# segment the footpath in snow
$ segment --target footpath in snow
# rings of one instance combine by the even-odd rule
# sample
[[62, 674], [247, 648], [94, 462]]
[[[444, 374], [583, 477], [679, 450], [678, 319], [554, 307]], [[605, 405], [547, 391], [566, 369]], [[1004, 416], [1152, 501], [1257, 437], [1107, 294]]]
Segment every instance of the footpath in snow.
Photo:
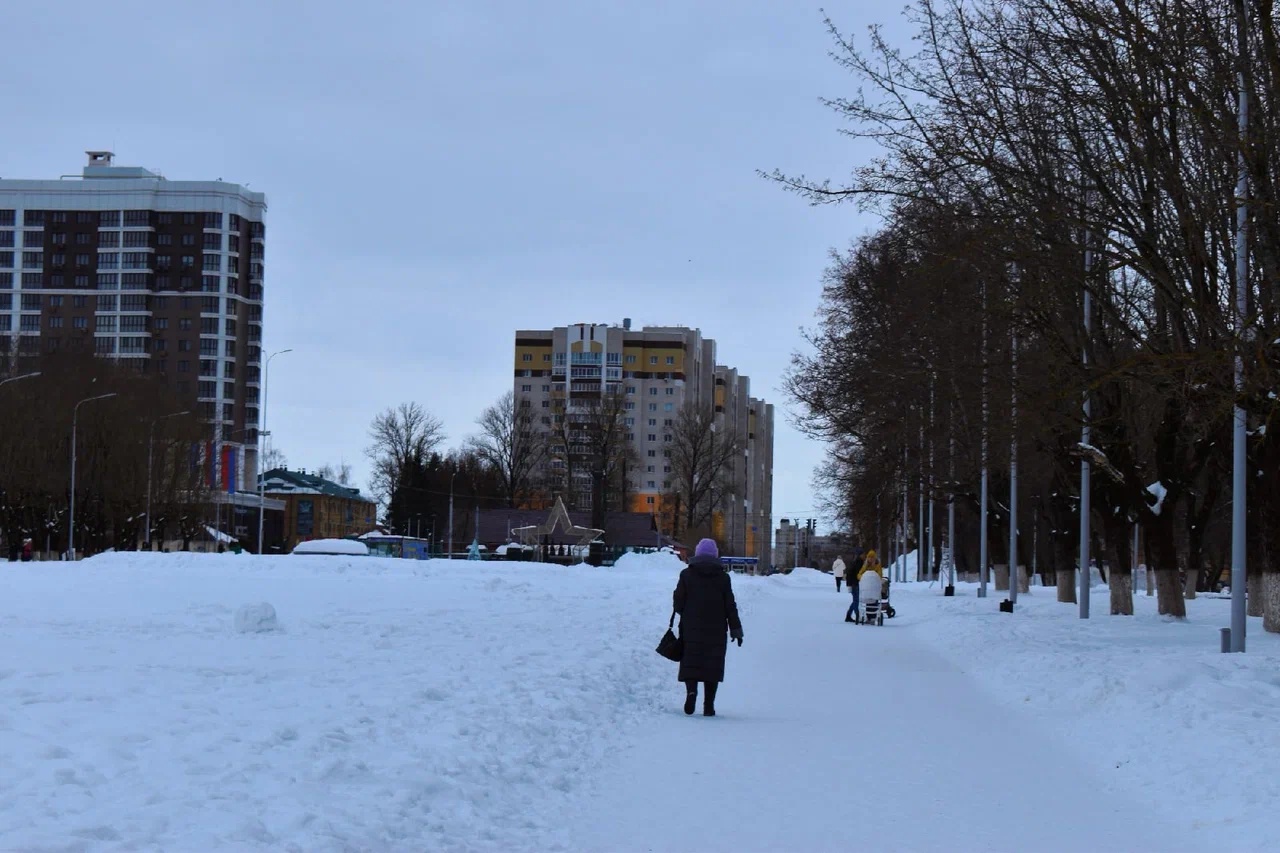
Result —
[[963, 586], [952, 600], [919, 583], [894, 588], [898, 617], [880, 629], [841, 622], [848, 600], [826, 576], [808, 570], [769, 578], [733, 577], [746, 629], [745, 646], [731, 647], [716, 719], [683, 716], [675, 666], [654, 654], [680, 564], [664, 557], [630, 558], [614, 569], [324, 556], [114, 554], [75, 564], [6, 564], [0, 579], [0, 849], [103, 850], [734, 850], [1267, 850], [1275, 846], [1280, 742], [1271, 731], [1280, 709], [1280, 642], [1251, 623], [1249, 655], [1217, 655], [1217, 628], [1227, 622], [1227, 601], [1193, 600], [1186, 623], [1165, 623], [1142, 596], [1133, 619], [1105, 616], [1105, 590], [1096, 591], [1095, 618], [1083, 623], [1047, 589], [1024, 595], [1012, 617]]

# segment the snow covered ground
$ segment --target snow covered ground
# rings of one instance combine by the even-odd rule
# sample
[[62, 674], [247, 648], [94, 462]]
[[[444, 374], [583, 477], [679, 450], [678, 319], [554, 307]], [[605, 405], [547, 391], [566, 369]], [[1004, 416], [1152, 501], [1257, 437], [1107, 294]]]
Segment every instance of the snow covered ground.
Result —
[[869, 846], [890, 850], [1263, 850], [1274, 846], [1280, 741], [1272, 732], [1280, 705], [1280, 641], [1252, 624], [1248, 656], [1218, 655], [1217, 628], [1228, 621], [1226, 600], [1193, 600], [1187, 623], [1164, 623], [1143, 596], [1133, 619], [1108, 618], [1101, 589], [1089, 623], [1037, 587], [1010, 617], [963, 585], [953, 600], [921, 583], [894, 587], [898, 617], [881, 628], [842, 623], [848, 600], [827, 576], [807, 570], [768, 578], [733, 577], [747, 634], [743, 648], [731, 647], [716, 719], [683, 716], [674, 666], [652, 652], [666, 625], [678, 562], [666, 555], [629, 559], [613, 569], [329, 556], [111, 554], [76, 564], [5, 564], [0, 617], [0, 849], [331, 850], [844, 850]]

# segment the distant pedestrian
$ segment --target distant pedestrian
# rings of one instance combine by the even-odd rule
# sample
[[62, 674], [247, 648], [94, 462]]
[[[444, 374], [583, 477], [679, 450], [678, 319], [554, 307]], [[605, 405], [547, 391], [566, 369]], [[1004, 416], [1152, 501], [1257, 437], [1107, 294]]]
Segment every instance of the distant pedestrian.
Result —
[[33, 559], [33, 543], [31, 539], [27, 539], [23, 542], [21, 554], [21, 561], [28, 562]]
[[846, 566], [840, 555], [837, 555], [832, 565], [832, 572], [834, 576], [837, 592], [841, 592], [841, 585], [845, 578]]
[[723, 681], [725, 661], [728, 643], [726, 632], [742, 646], [743, 631], [734, 596], [730, 577], [721, 564], [716, 543], [713, 539], [704, 538], [696, 545], [694, 557], [681, 573], [673, 595], [673, 610], [680, 615], [680, 636], [684, 646], [678, 677], [686, 686], [685, 714], [693, 714], [697, 700], [699, 681], [705, 687], [704, 716], [715, 716], [714, 704], [719, 682]]

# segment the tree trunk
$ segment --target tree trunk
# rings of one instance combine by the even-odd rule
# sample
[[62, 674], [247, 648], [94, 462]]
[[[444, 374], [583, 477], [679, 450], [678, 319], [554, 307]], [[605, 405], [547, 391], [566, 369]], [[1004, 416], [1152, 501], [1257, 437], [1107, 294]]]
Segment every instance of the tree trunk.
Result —
[[1184, 597], [1188, 600], [1195, 600], [1197, 593], [1197, 588], [1199, 577], [1199, 572], [1193, 569], [1189, 569], [1185, 572], [1184, 587]]
[[[1185, 600], [1178, 570], [1178, 557], [1170, 516], [1171, 507], [1166, 506], [1165, 511], [1166, 515], [1156, 516], [1148, 526], [1148, 535], [1154, 564], [1158, 614], [1178, 618], [1185, 618], [1186, 614]], [[1149, 565], [1148, 570], [1154, 568]]]
[[1133, 591], [1133, 576], [1131, 570], [1121, 570], [1113, 569], [1109, 578], [1110, 603], [1111, 615], [1125, 615], [1130, 616], [1134, 614]]
[[1161, 567], [1154, 570], [1158, 613], [1179, 618], [1185, 618], [1186, 614], [1185, 601], [1177, 569]]
[[1075, 572], [1071, 570], [1058, 570], [1056, 574], [1057, 582], [1057, 601], [1061, 603], [1078, 603], [1076, 592], [1076, 586], [1075, 582], [1076, 576]]
[[1280, 633], [1280, 572], [1272, 571], [1264, 571], [1262, 575], [1263, 622], [1264, 630], [1271, 633]]
[[1030, 593], [1030, 577], [1027, 566], [1019, 564], [1017, 568], [1018, 589], [1019, 593]]
[[1263, 578], [1262, 571], [1249, 571], [1247, 575], [1247, 615], [1251, 617], [1264, 617], [1264, 601]]
[[1009, 569], [1007, 564], [994, 564], [995, 591], [1009, 591]]

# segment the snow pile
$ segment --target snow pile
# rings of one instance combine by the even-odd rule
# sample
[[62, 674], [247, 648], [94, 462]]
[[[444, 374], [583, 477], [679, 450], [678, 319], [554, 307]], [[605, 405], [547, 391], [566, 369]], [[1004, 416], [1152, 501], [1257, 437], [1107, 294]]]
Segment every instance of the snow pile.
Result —
[[278, 630], [278, 623], [276, 611], [272, 605], [266, 602], [258, 604], [241, 606], [236, 612], [234, 620], [235, 630], [239, 633], [264, 633]]
[[300, 542], [291, 552], [296, 555], [326, 555], [369, 556], [368, 546], [358, 540], [340, 539], [319, 539]]
[[629, 552], [620, 556], [614, 564], [611, 571], [632, 572], [642, 571], [657, 573], [669, 576], [673, 579], [686, 567], [686, 563], [673, 553], [669, 551], [659, 551], [648, 553]]

